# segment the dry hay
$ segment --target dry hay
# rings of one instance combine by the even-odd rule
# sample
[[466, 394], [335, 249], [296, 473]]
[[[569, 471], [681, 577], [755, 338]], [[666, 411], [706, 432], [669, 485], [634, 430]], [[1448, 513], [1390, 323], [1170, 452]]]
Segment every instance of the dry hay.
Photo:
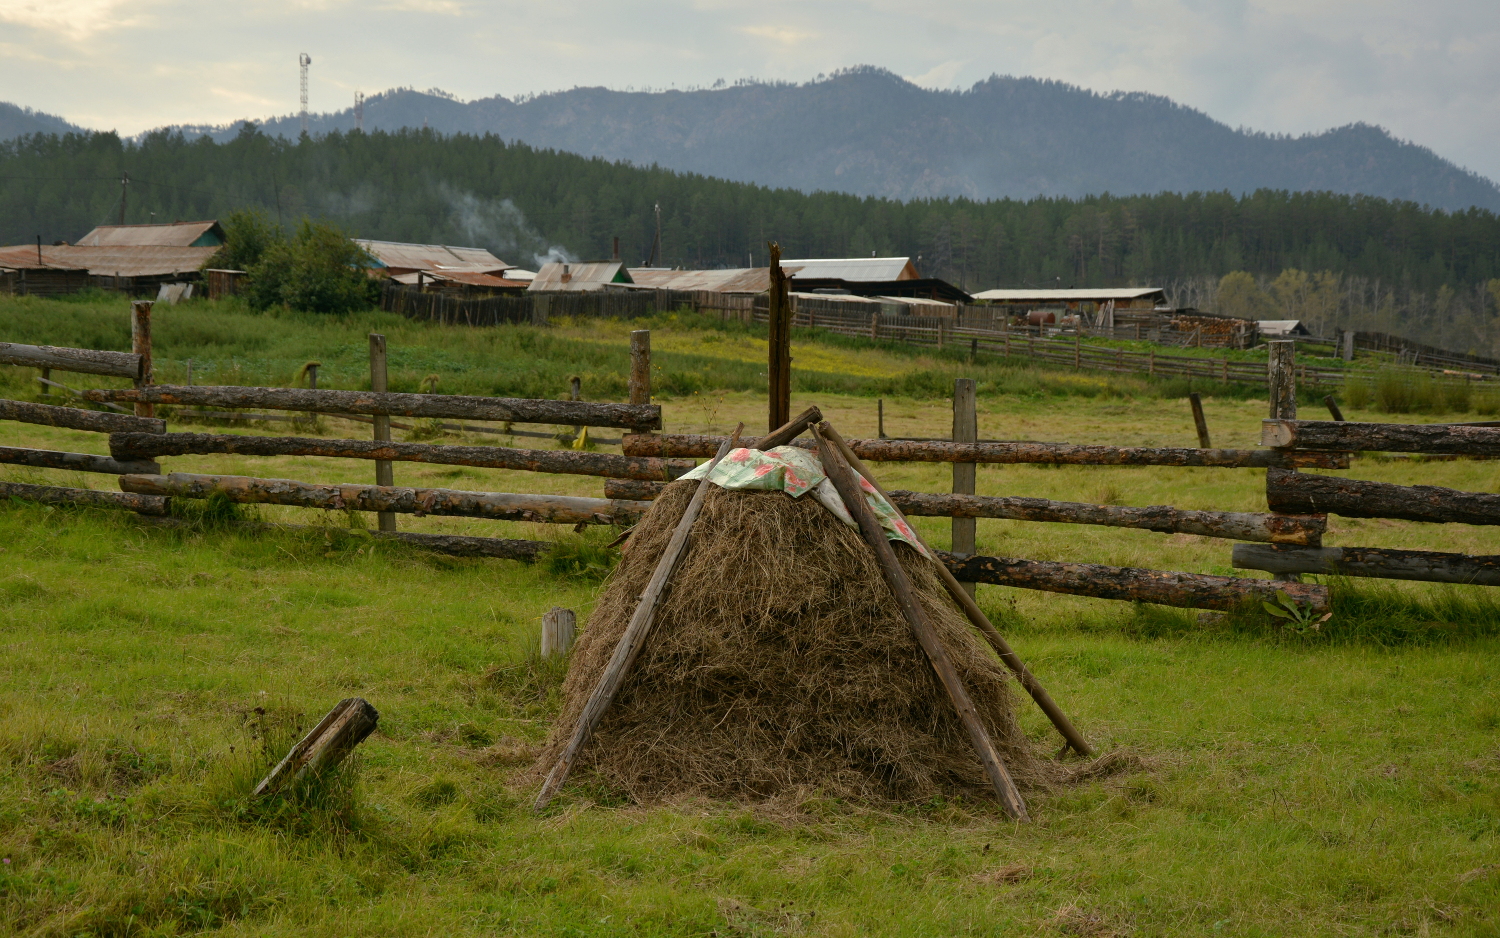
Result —
[[[754, 802], [809, 791], [870, 803], [915, 802], [943, 794], [994, 798], [974, 749], [862, 538], [808, 496], [796, 500], [780, 492], [727, 491], [713, 485], [640, 657], [577, 763], [574, 779], [590, 777], [640, 803], [694, 795]], [[564, 689], [564, 706], [531, 775], [538, 779], [555, 764], [698, 483], [682, 480], [668, 486], [633, 532], [619, 566], [575, 647]], [[1034, 756], [1014, 716], [1009, 676], [951, 600], [931, 564], [900, 543], [893, 544], [999, 751], [1019, 785], [1034, 788], [1060, 777], [1060, 766]]]

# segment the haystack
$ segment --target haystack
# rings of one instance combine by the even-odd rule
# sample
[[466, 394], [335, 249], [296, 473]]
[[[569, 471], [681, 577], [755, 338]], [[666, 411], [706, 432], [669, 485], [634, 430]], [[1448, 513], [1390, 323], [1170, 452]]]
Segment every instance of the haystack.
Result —
[[[589, 778], [642, 803], [693, 795], [752, 802], [812, 792], [869, 803], [902, 803], [958, 794], [987, 799], [995, 797], [971, 741], [900, 610], [868, 543], [810, 496], [794, 498], [783, 492], [728, 490], [710, 485], [692, 536], [638, 659], [578, 760], [573, 778]], [[540, 778], [556, 763], [698, 484], [684, 479], [667, 487], [636, 528], [573, 653], [561, 713], [534, 770]], [[1042, 786], [1059, 777], [1059, 766], [1034, 754], [1015, 718], [1010, 677], [950, 598], [929, 560], [899, 542], [893, 545], [1003, 760], [1021, 788]]]

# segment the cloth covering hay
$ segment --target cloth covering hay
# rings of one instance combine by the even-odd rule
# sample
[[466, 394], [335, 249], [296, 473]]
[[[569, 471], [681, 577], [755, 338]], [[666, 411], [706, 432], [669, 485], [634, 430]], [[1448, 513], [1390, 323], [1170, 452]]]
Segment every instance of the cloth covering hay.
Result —
[[[590, 777], [640, 803], [693, 795], [754, 802], [809, 791], [870, 803], [914, 802], [953, 793], [991, 800], [995, 795], [948, 697], [900, 612], [869, 545], [810, 497], [796, 499], [777, 491], [730, 491], [711, 485], [693, 533], [635, 666], [579, 757], [573, 778]], [[558, 759], [698, 483], [678, 480], [666, 488], [632, 533], [621, 560], [574, 650], [561, 713], [531, 774], [541, 779]], [[1022, 788], [1043, 786], [1061, 774], [1056, 764], [1034, 756], [1014, 717], [1010, 678], [951, 600], [931, 564], [904, 543], [893, 544], [1012, 776]]]

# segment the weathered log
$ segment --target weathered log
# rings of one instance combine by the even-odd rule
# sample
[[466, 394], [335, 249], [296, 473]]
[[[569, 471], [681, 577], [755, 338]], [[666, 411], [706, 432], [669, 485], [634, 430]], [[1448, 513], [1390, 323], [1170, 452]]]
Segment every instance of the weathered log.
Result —
[[1142, 529], [1164, 533], [1182, 533], [1239, 540], [1315, 546], [1326, 529], [1326, 518], [1316, 514], [1277, 514], [1188, 510], [1167, 506], [1125, 507], [1054, 501], [1037, 498], [929, 494], [899, 490], [889, 493], [893, 502], [904, 514], [917, 516], [993, 518], [1028, 521], [1085, 524]]
[[531, 562], [539, 555], [548, 551], [554, 546], [551, 542], [519, 539], [508, 539], [474, 536], [430, 534], [409, 532], [383, 532], [371, 531], [371, 535], [379, 539], [391, 540], [454, 556], [485, 557]]
[[1276, 573], [1308, 573], [1452, 583], [1500, 586], [1500, 556], [1474, 556], [1455, 553], [1350, 547], [1336, 548], [1294, 548], [1275, 545], [1242, 544], [1232, 549], [1232, 563], [1237, 568], [1261, 570]]
[[166, 432], [165, 420], [137, 417], [132, 415], [91, 411], [74, 407], [40, 404], [0, 399], [0, 419], [72, 429], [100, 432], [138, 432], [144, 434], [160, 434]]
[[763, 451], [791, 443], [801, 434], [823, 419], [819, 407], [812, 406], [766, 435], [747, 447]]
[[[1025, 442], [969, 443], [867, 439], [848, 441], [860, 458], [868, 461], [967, 462], [994, 464], [1053, 464], [1251, 468], [1282, 467], [1348, 468], [1348, 453], [1317, 453], [1185, 448], [1121, 447], [1103, 445]], [[711, 454], [723, 437], [688, 434], [627, 434], [623, 439], [624, 453], [635, 456], [700, 457]], [[800, 440], [789, 444], [811, 449], [810, 441]]]
[[142, 361], [141, 356], [131, 353], [46, 346], [36, 346], [0, 342], [0, 363], [123, 378], [135, 380], [141, 376]]
[[0, 498], [14, 498], [42, 504], [70, 505], [135, 511], [142, 514], [161, 516], [169, 513], [169, 498], [157, 496], [77, 488], [5, 482], [0, 482]]
[[1333, 513], [1348, 517], [1401, 519], [1428, 522], [1491, 525], [1500, 524], [1500, 494], [1468, 492], [1435, 486], [1407, 486], [1272, 469], [1267, 472], [1267, 500], [1272, 511]]
[[606, 478], [604, 484], [604, 498], [649, 501], [656, 499], [668, 483], [644, 480], [628, 479]]
[[[541, 811], [565, 782], [580, 751], [587, 742], [623, 684], [653, 625], [655, 612], [682, 555], [711, 484], [705, 476], [699, 483], [660, 558], [623, 633], [617, 643], [605, 668], [581, 711], [568, 744], [547, 776], [533, 806], [535, 811]], [[710, 463], [710, 471], [739, 442], [740, 428], [721, 445]]]
[[1500, 428], [1447, 424], [1413, 425], [1335, 421], [1263, 420], [1262, 444], [1292, 450], [1440, 453], [1480, 456], [1500, 456]]
[[934, 671], [944, 687], [1006, 814], [1015, 821], [1030, 821], [1026, 806], [950, 658], [880, 524], [870, 509], [854, 472], [837, 446], [820, 433], [825, 424], [814, 430], [823, 467], [874, 554], [897, 604]]
[[650, 504], [564, 496], [476, 492], [351, 484], [323, 485], [276, 479], [173, 473], [169, 475], [125, 475], [119, 480], [123, 491], [202, 499], [218, 494], [238, 503], [275, 504], [331, 510], [381, 511], [565, 524], [626, 524], [637, 520]]
[[128, 390], [85, 390], [84, 397], [92, 401], [137, 402], [232, 409], [245, 407], [341, 414], [475, 419], [529, 423], [615, 427], [647, 431], [660, 421], [660, 405], [638, 405], [602, 402], [584, 402], [387, 392], [254, 387], [156, 385]]
[[258, 784], [252, 794], [257, 797], [273, 794], [290, 782], [315, 779], [336, 767], [355, 747], [372, 733], [377, 726], [379, 713], [361, 697], [342, 699]]
[[534, 449], [292, 437], [268, 437], [221, 434], [172, 433], [168, 434], [116, 433], [110, 436], [111, 452], [118, 457], [135, 457], [222, 453], [259, 456], [291, 455], [390, 460], [621, 478], [671, 480], [694, 468], [693, 462], [580, 451]]
[[938, 552], [958, 580], [1110, 599], [1136, 601], [1180, 607], [1231, 610], [1250, 600], [1271, 600], [1280, 591], [1322, 613], [1328, 610], [1328, 592], [1325, 586], [1232, 577], [1117, 567], [1104, 565], [1037, 561], [979, 556], [964, 559]]
[[156, 474], [161, 472], [160, 464], [150, 460], [117, 460], [110, 457], [76, 453], [0, 446], [0, 463], [120, 475], [134, 473]]

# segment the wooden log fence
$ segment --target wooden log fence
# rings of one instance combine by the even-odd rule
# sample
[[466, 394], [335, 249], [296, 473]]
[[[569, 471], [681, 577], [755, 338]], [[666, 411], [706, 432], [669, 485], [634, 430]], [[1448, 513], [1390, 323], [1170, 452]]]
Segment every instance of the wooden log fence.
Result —
[[37, 346], [0, 342], [0, 364], [6, 364], [137, 380], [142, 376], [142, 355], [131, 353], [46, 346]]
[[[1119, 447], [1103, 445], [1029, 442], [964, 443], [883, 439], [849, 440], [857, 456], [867, 461], [941, 462], [1003, 464], [1061, 464], [1111, 466], [1160, 466], [1237, 468], [1300, 467], [1339, 469], [1349, 467], [1349, 454], [1334, 452], [1282, 452], [1271, 450], [1217, 450], [1188, 448]], [[624, 437], [623, 448], [628, 456], [697, 457], [712, 453], [724, 437], [689, 434], [629, 434]], [[811, 449], [810, 442], [803, 440], [791, 444]]]
[[338, 414], [470, 419], [542, 424], [614, 427], [633, 430], [650, 430], [660, 423], [660, 405], [499, 398], [390, 392], [371, 392], [321, 389], [154, 385], [135, 389], [99, 389], [82, 392], [90, 401], [162, 404], [232, 409], [245, 407]]
[[144, 418], [131, 415], [93, 411], [72, 407], [31, 403], [0, 399], [0, 419], [64, 428], [106, 433], [125, 431], [153, 434], [164, 433], [166, 428], [164, 419]]
[[1403, 425], [1398, 424], [1266, 419], [1262, 425], [1262, 444], [1288, 451], [1344, 451], [1442, 453], [1491, 457], [1500, 456], [1500, 428], [1458, 424]]
[[690, 460], [637, 457], [584, 451], [535, 449], [295, 437], [267, 437], [221, 434], [173, 433], [115, 433], [110, 436], [110, 451], [117, 459], [187, 455], [224, 454], [259, 456], [315, 456], [413, 462], [630, 479], [667, 480], [678, 478], [696, 465]]
[[1330, 513], [1355, 518], [1385, 518], [1428, 522], [1500, 525], [1500, 494], [1468, 492], [1435, 486], [1408, 486], [1302, 473], [1293, 473], [1272, 469], [1267, 472], [1267, 500], [1272, 511]]
[[1500, 586], [1500, 556], [1475, 556], [1453, 553], [1362, 547], [1297, 548], [1278, 545], [1243, 544], [1233, 547], [1232, 564], [1237, 568], [1288, 574], [1317, 574], [1495, 586]]
[[149, 460], [117, 460], [111, 457], [67, 452], [0, 446], [0, 464], [22, 465], [37, 468], [48, 468], [119, 475], [135, 473], [158, 473], [162, 470], [156, 462]]
[[298, 481], [249, 477], [174, 473], [167, 475], [125, 475], [119, 480], [122, 491], [171, 497], [202, 498], [221, 496], [235, 503], [274, 504], [328, 510], [350, 510], [485, 518], [495, 520], [569, 524], [627, 524], [635, 522], [650, 506], [646, 503], [563, 496], [476, 492], [445, 489], [420, 489], [392, 486], [348, 484], [311, 484]]
[[40, 504], [57, 505], [70, 505], [132, 511], [145, 515], [162, 516], [169, 514], [170, 504], [168, 497], [67, 487], [6, 482], [0, 481], [0, 498], [13, 498]]

